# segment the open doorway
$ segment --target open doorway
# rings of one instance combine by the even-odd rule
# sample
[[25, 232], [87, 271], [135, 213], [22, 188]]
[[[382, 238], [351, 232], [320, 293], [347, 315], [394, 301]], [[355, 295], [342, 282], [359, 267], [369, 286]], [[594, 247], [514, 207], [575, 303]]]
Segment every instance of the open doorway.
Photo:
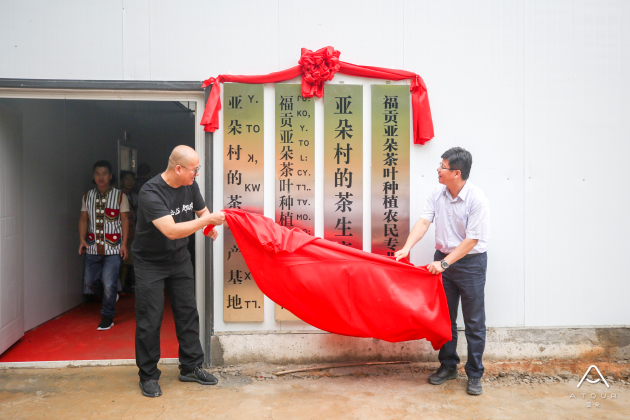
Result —
[[[115, 327], [107, 331], [96, 331], [100, 314], [100, 303], [91, 300], [83, 283], [83, 258], [78, 253], [78, 221], [81, 199], [86, 191], [92, 188], [92, 165], [100, 159], [112, 162], [115, 187], [121, 188], [120, 172], [124, 169], [137, 173], [139, 166], [148, 167], [151, 176], [158, 175], [165, 168], [170, 151], [178, 144], [185, 144], [195, 148], [197, 135], [196, 101], [164, 100], [115, 100], [0, 98], [1, 104], [22, 114], [22, 174], [24, 286], [24, 337], [0, 356], [0, 363], [36, 361], [132, 359], [135, 327], [133, 287], [128, 287], [127, 294], [117, 305]], [[162, 358], [177, 358], [177, 344], [171, 312], [166, 308], [162, 336]], [[195, 242], [192, 237], [188, 246], [195, 263]], [[133, 283], [132, 272], [127, 281]]]

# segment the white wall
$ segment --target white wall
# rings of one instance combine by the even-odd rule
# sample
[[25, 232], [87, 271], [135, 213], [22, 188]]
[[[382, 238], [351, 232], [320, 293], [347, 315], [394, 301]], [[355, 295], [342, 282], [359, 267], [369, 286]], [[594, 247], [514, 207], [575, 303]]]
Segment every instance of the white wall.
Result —
[[625, 243], [630, 232], [630, 222], [627, 214], [630, 201], [626, 193], [627, 173], [626, 157], [630, 154], [630, 103], [628, 99], [630, 92], [630, 1], [591, 1], [553, 2], [528, 2], [525, 15], [526, 30], [524, 86], [525, 98], [525, 169], [524, 173], [525, 221], [526, 312], [525, 320], [530, 325], [630, 324], [630, 316], [625, 298], [630, 295], [630, 278], [623, 264], [627, 257]]
[[[486, 190], [493, 209], [493, 236], [490, 245], [487, 290], [487, 318], [490, 326], [595, 325], [630, 324], [630, 312], [624, 309], [630, 287], [623, 265], [623, 240], [629, 223], [623, 215], [629, 201], [623, 193], [625, 170], [621, 156], [629, 147], [627, 142], [630, 81], [624, 76], [630, 73], [630, 3], [623, 1], [576, 0], [455, 1], [405, 0], [353, 2], [324, 0], [317, 3], [298, 1], [183, 1], [49, 2], [0, 0], [0, 77], [133, 80], [200, 80], [219, 74], [260, 74], [295, 66], [302, 46], [313, 50], [330, 44], [341, 51], [341, 59], [352, 63], [404, 69], [419, 73], [427, 83], [437, 137], [425, 146], [413, 148], [412, 218], [416, 218], [429, 189], [436, 183], [434, 169], [442, 151], [458, 144], [472, 151], [474, 158], [471, 180]], [[426, 240], [412, 256], [417, 264], [428, 262], [432, 245]], [[251, 328], [281, 328], [273, 323]], [[232, 327], [216, 324], [219, 330]]]

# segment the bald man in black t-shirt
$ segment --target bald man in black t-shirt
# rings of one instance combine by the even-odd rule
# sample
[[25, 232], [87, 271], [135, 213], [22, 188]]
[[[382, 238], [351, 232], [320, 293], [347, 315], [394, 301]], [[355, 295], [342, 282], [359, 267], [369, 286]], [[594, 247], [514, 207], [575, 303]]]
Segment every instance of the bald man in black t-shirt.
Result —
[[[177, 146], [171, 154], [166, 171], [146, 182], [140, 191], [138, 198], [138, 211], [135, 237], [132, 249], [135, 262], [136, 290], [136, 362], [139, 369], [140, 385], [143, 395], [150, 397], [159, 397], [162, 393], [158, 382], [161, 372], [157, 367], [160, 356], [160, 330], [164, 307], [164, 288], [168, 293], [172, 306], [179, 346], [180, 380], [186, 382], [195, 382], [205, 385], [215, 385], [218, 379], [201, 368], [204, 358], [199, 336], [199, 317], [196, 305], [194, 272], [187, 246], [189, 236], [209, 224], [220, 225], [226, 220], [222, 212], [209, 213], [195, 179], [200, 169], [199, 158], [196, 152], [188, 146]], [[215, 228], [210, 235], [214, 241], [218, 234]]]

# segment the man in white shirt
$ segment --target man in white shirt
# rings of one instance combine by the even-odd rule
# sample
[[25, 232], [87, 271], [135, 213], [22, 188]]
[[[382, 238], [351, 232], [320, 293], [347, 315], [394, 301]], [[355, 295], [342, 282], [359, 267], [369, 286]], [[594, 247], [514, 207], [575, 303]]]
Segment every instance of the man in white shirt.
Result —
[[452, 339], [441, 348], [439, 354], [440, 368], [428, 378], [431, 384], [437, 385], [458, 377], [457, 365], [461, 362], [456, 352], [457, 342], [457, 314], [460, 296], [462, 306], [468, 350], [468, 357], [465, 369], [468, 379], [467, 392], [472, 395], [479, 395], [483, 392], [480, 381], [484, 371], [482, 360], [486, 338], [484, 295], [487, 263], [487, 244], [489, 233], [490, 213], [489, 202], [482, 190], [472, 184], [468, 179], [472, 163], [472, 155], [463, 148], [456, 147], [448, 150], [442, 155], [442, 161], [437, 169], [439, 185], [430, 194], [420, 218], [413, 228], [403, 248], [395, 253], [398, 260], [407, 257], [411, 249], [426, 233], [431, 223], [435, 222], [436, 251], [434, 257], [434, 262], [428, 265], [428, 270], [434, 274], [442, 273], [444, 289], [448, 303], [452, 329]]

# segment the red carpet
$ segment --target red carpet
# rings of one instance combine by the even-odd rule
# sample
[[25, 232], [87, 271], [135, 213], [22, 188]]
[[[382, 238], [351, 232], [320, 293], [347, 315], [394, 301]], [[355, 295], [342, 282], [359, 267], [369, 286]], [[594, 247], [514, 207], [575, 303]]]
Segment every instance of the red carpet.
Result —
[[[0, 356], [0, 363], [11, 362], [44, 361], [135, 359], [135, 321], [134, 296], [132, 294], [120, 299], [116, 306], [117, 313], [114, 321], [114, 325], [110, 330], [98, 331], [96, 329], [101, 319], [101, 302], [86, 303], [28, 332], [16, 343]], [[178, 358], [178, 345], [170, 302], [166, 298], [164, 315], [161, 332], [161, 358]]]

